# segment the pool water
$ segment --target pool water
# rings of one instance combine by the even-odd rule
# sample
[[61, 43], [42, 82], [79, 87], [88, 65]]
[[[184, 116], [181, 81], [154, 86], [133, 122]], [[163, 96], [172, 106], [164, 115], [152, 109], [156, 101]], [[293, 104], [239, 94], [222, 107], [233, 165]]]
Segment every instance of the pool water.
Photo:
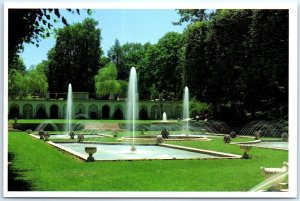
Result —
[[88, 156], [88, 155], [85, 151], [85, 147], [91, 146], [93, 147], [97, 147], [97, 152], [92, 156], [97, 160], [122, 160], [155, 159], [197, 159], [216, 158], [220, 158], [213, 155], [183, 150], [155, 145], [136, 145], [136, 151], [130, 151], [131, 145], [122, 145], [100, 144], [76, 143], [56, 143], [61, 146], [65, 147], [81, 154]]
[[288, 142], [259, 142], [261, 143], [254, 144], [252, 145], [258, 147], [269, 148], [288, 150]]

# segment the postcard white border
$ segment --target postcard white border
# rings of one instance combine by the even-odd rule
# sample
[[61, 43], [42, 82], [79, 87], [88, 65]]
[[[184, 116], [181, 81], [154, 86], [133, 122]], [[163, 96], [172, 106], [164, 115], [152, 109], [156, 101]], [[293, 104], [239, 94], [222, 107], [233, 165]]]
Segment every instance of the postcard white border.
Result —
[[[4, 197], [69, 197], [84, 197], [88, 198], [92, 197], [113, 198], [230, 198], [293, 198], [297, 197], [297, 111], [297, 2], [286, 2], [282, 3], [274, 1], [255, 2], [241, 2], [225, 1], [205, 2], [196, 0], [192, 1], [167, 0], [167, 1], [148, 1], [137, 1], [81, 2], [5, 2], [4, 5], [4, 79], [4, 96], [3, 119], [4, 126], [3, 145], [3, 156], [4, 160], [3, 175], [3, 189]], [[289, 178], [289, 192], [284, 193], [280, 192], [265, 193], [259, 192], [64, 192], [46, 192], [48, 191], [38, 192], [33, 191], [25, 192], [8, 192], [7, 180], [8, 142], [8, 122], [7, 118], [8, 110], [8, 67], [8, 8], [44, 8], [73, 8], [114, 9], [171, 9], [180, 8], [184, 9], [193, 8], [222, 9], [289, 9], [289, 132], [290, 136], [289, 147], [289, 171], [293, 174]]]

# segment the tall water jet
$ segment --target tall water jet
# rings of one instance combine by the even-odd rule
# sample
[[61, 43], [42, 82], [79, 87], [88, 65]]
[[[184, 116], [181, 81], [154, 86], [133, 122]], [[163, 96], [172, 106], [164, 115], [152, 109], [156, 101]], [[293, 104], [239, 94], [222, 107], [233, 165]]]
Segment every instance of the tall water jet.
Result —
[[162, 122], [167, 122], [167, 117], [166, 112], [163, 112], [163, 117]]
[[73, 100], [72, 99], [72, 85], [70, 84], [69, 83], [68, 88], [67, 100], [66, 115], [66, 126], [67, 132], [69, 135], [72, 130], [71, 124], [72, 114], [72, 104]]
[[136, 151], [135, 142], [135, 122], [137, 118], [138, 99], [137, 84], [137, 75], [135, 67], [132, 67], [130, 71], [130, 74], [128, 86], [127, 103], [127, 120], [129, 120], [131, 122], [129, 131], [131, 128], [132, 132], [132, 146], [130, 150], [132, 151]]
[[189, 134], [189, 90], [187, 86], [184, 89], [183, 107], [183, 121], [185, 122], [184, 129], [186, 133], [186, 136], [190, 135]]

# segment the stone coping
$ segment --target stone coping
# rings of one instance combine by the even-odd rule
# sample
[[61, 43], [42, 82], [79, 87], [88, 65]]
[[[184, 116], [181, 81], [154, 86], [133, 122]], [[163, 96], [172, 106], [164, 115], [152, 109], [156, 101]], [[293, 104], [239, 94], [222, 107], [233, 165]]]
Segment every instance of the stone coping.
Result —
[[[163, 138], [163, 141], [209, 141], [213, 139], [209, 139], [205, 137], [197, 137], [185, 138], [181, 137], [183, 138]], [[147, 138], [135, 138], [135, 141], [141, 142], [142, 141], [155, 141], [156, 143], [156, 137], [151, 138], [145, 137]], [[127, 142], [132, 141], [132, 138], [120, 138], [118, 139], [124, 142]]]
[[232, 142], [229, 144], [239, 144], [237, 145], [242, 144], [251, 144], [249, 145], [254, 144], [256, 144], [262, 142], [261, 140], [255, 140], [253, 141], [239, 142]]
[[220, 158], [242, 158], [242, 156], [240, 155], [233, 154], [221, 152], [214, 151], [202, 149], [181, 146], [168, 144], [157, 144], [160, 146], [171, 148], [179, 149], [193, 152], [209, 154], [215, 156], [219, 157]]

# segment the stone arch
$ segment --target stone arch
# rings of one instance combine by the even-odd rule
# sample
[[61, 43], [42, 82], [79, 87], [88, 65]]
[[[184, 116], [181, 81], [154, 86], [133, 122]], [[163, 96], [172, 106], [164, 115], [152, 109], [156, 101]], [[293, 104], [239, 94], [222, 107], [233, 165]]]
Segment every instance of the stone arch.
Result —
[[151, 112], [151, 119], [161, 119], [161, 114], [160, 109], [158, 105], [154, 105], [153, 107], [152, 105]]
[[169, 105], [164, 105], [163, 107], [163, 111], [161, 112], [165, 112], [167, 115], [167, 117], [172, 117], [173, 115]]
[[45, 105], [41, 104], [39, 104], [36, 108], [36, 118], [39, 119], [45, 119], [46, 117], [46, 109]]
[[182, 107], [180, 106], [176, 106], [175, 109], [175, 117], [178, 118], [182, 118]]
[[146, 105], [141, 105], [139, 108], [139, 119], [143, 120], [147, 120], [148, 118], [148, 109]]
[[50, 118], [53, 119], [57, 119], [58, 117], [58, 107], [55, 103], [54, 105], [51, 105], [50, 110]]
[[119, 119], [117, 120], [123, 119], [124, 116], [123, 111], [123, 107], [121, 105], [117, 105], [116, 107], [115, 105], [114, 117], [113, 115], [114, 119]]
[[23, 116], [25, 119], [29, 119], [33, 118], [33, 108], [31, 104], [25, 104], [23, 107]]
[[65, 105], [67, 104], [63, 105], [62, 109], [63, 107], [62, 114], [62, 118], [66, 118], [66, 113], [67, 105]]
[[93, 105], [90, 105], [88, 110], [89, 112], [89, 118], [92, 119], [97, 119], [98, 117], [98, 108], [95, 104], [91, 104]]
[[105, 119], [109, 119], [110, 117], [110, 107], [108, 105], [104, 105], [102, 108], [102, 118]]
[[20, 118], [19, 105], [15, 104], [12, 104], [9, 109], [9, 118], [11, 119], [16, 118]]
[[75, 118], [82, 119], [80, 118], [85, 118], [85, 109], [84, 105], [80, 104], [76, 106], [75, 114]]

